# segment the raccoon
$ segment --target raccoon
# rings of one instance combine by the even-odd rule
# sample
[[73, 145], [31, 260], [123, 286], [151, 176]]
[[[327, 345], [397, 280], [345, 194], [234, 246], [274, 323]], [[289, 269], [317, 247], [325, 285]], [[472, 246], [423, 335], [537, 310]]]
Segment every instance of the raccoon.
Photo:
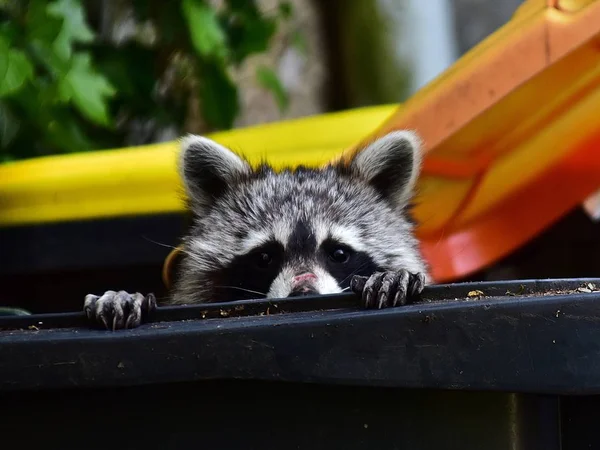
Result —
[[[383, 308], [406, 304], [430, 282], [427, 267], [421, 255], [410, 215], [411, 201], [421, 162], [420, 138], [412, 131], [394, 131], [365, 145], [347, 162], [336, 162], [320, 168], [299, 167], [276, 170], [266, 163], [253, 169], [245, 158], [206, 137], [190, 135], [181, 140], [180, 174], [187, 194], [188, 208], [193, 218], [191, 230], [182, 240], [182, 259], [177, 279], [167, 304], [191, 304], [261, 298], [279, 298], [354, 291], [364, 308]], [[144, 315], [156, 307], [155, 296], [108, 291], [100, 296], [90, 294], [85, 297], [84, 310], [89, 318], [112, 330], [139, 326]]]

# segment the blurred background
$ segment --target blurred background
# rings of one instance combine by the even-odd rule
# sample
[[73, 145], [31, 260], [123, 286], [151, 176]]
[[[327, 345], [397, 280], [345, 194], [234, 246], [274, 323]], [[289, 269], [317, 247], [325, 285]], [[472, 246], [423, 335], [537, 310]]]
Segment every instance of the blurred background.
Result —
[[452, 64], [455, 60], [508, 20], [521, 1], [465, 0], [182, 0], [168, 3], [158, 0], [75, 0], [31, 1], [0, 0], [0, 54], [7, 54], [5, 82], [0, 87], [0, 160], [5, 161], [47, 155], [131, 146], [172, 140], [185, 132], [203, 133], [363, 106], [401, 102]]
[[[54, 0], [50, 1], [0, 0], [0, 165], [30, 158], [133, 146], [170, 141], [187, 132], [202, 134], [365, 106], [401, 103], [508, 21], [522, 2], [518, 0], [221, 0]], [[34, 311], [79, 310], [85, 294], [114, 288], [165, 294], [161, 278], [162, 263], [184, 228], [182, 216], [165, 214], [153, 217], [0, 227], [0, 306], [19, 306]], [[589, 198], [587, 210], [578, 206], [526, 245], [481, 272], [471, 274], [468, 280], [600, 276], [599, 199]]]

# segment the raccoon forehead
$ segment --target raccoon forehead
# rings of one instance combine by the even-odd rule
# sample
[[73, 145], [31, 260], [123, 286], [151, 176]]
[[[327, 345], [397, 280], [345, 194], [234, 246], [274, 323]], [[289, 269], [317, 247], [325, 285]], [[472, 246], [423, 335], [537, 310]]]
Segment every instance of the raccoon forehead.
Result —
[[284, 220], [272, 223], [270, 226], [260, 229], [248, 229], [246, 234], [241, 238], [238, 246], [240, 254], [248, 253], [266, 243], [274, 240], [282, 244], [285, 248], [293, 232], [292, 223]]
[[244, 191], [238, 192], [238, 195], [244, 195], [255, 200], [267, 200], [271, 201], [278, 200], [287, 203], [292, 203], [300, 200], [317, 199], [320, 201], [325, 201], [333, 196], [340, 195], [340, 186], [333, 180], [323, 180], [294, 178], [280, 175], [270, 177], [250, 183], [249, 183]]
[[228, 203], [235, 204], [235, 209], [247, 215], [256, 215], [262, 217], [268, 217], [275, 214], [279, 217], [287, 215], [303, 215], [310, 216], [321, 214], [336, 215], [341, 218], [363, 210], [371, 210], [375, 207], [386, 208], [385, 204], [380, 200], [373, 190], [357, 181], [353, 183], [340, 177], [326, 176], [322, 173], [316, 172], [310, 176], [299, 177], [286, 174], [279, 174], [252, 181], [244, 185], [231, 190], [228, 194]]

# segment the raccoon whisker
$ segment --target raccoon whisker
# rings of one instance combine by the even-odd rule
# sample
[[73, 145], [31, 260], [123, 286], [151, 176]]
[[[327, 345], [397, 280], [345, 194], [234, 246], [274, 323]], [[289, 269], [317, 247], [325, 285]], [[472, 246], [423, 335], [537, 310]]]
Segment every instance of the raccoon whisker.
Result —
[[251, 293], [257, 294], [260, 295], [265, 296], [268, 294], [261, 292], [252, 290], [239, 287], [235, 286], [230, 286], [216, 285], [215, 288], [235, 289], [246, 292]]
[[161, 245], [168, 248], [178, 249], [182, 254], [188, 256], [191, 261], [195, 263], [200, 267], [204, 267], [206, 263], [206, 262], [202, 257], [195, 253], [186, 250], [182, 247], [174, 247], [163, 244], [156, 242], [156, 244]]
[[173, 249], [177, 249], [182, 253], [188, 256], [193, 260], [194, 260], [202, 262], [204, 261], [195, 254], [195, 253], [184, 250], [184, 248], [180, 246], [174, 246], [158, 242], [146, 237], [147, 236], [142, 236], [144, 239], [157, 245], [168, 248]]
[[206, 262], [201, 256], [196, 253], [189, 251], [185, 250], [183, 247], [179, 247], [180, 252], [185, 255], [189, 257], [191, 261], [195, 262], [202, 266], [203, 266], [207, 263]]
[[341, 290], [341, 292], [344, 292], [350, 289], [350, 286], [347, 287]]
[[145, 236], [142, 236], [142, 238], [154, 244], [164, 247], [172, 249], [176, 249], [178, 247], [170, 245], [158, 242], [151, 239]]
[[359, 271], [361, 270], [369, 264], [367, 263], [363, 263], [363, 264], [349, 274], [348, 276], [341, 280], [339, 284], [341, 284], [343, 283], [353, 276]]

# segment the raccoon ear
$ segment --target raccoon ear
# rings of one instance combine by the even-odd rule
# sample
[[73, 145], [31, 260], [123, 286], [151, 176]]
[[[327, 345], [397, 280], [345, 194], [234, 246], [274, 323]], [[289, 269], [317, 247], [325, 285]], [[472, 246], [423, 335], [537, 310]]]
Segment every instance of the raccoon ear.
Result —
[[419, 136], [411, 131], [404, 130], [400, 131], [393, 131], [369, 144], [356, 154], [350, 164], [350, 168], [353, 173], [364, 179], [373, 186], [396, 207], [404, 207], [411, 199], [416, 182], [420, 172], [421, 158], [421, 141]]
[[209, 206], [232, 185], [240, 179], [251, 172], [251, 167], [246, 161], [225, 147], [205, 137], [193, 135], [189, 135], [181, 139], [180, 174], [185, 186], [187, 195], [193, 206], [202, 207]]

